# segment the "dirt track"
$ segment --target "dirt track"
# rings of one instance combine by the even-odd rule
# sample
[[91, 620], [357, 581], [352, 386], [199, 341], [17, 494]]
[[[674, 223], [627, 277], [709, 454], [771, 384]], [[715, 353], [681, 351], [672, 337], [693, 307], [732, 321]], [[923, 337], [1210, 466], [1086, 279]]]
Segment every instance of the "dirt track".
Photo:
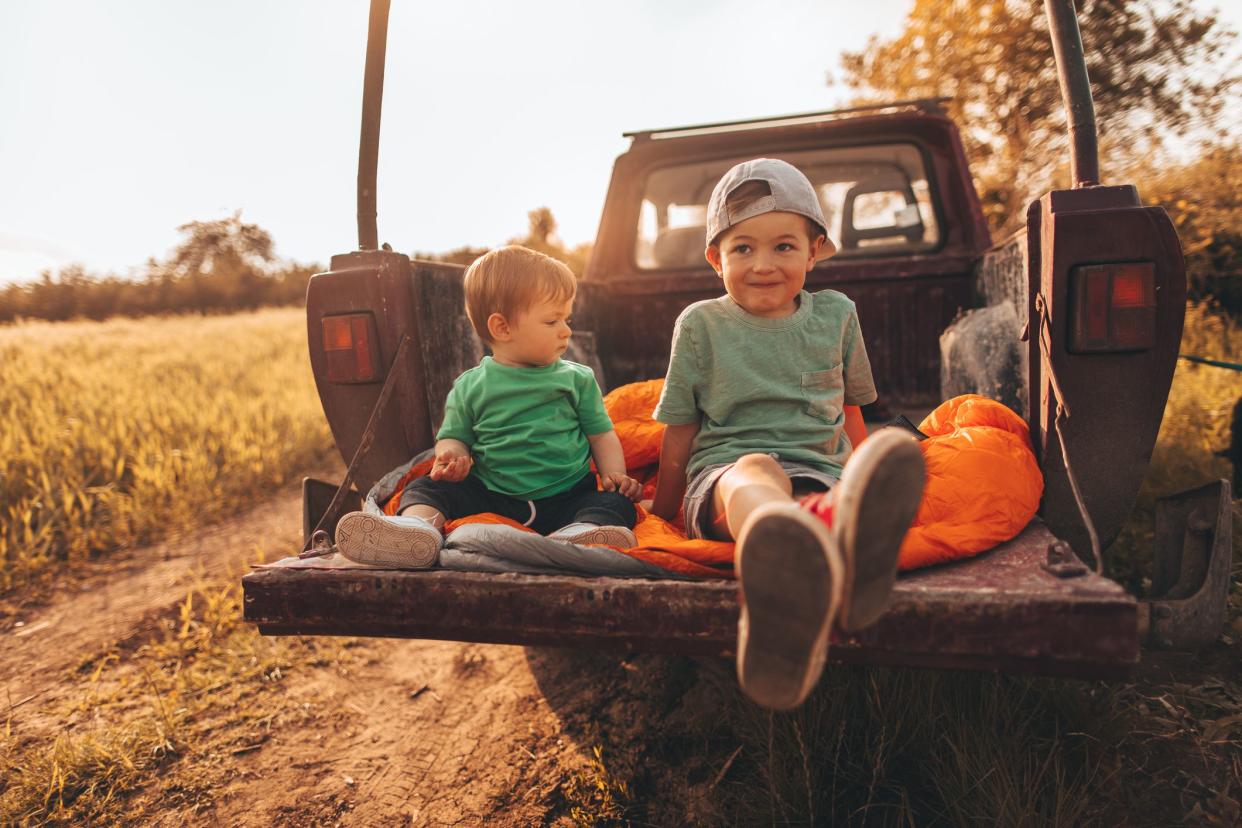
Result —
[[[653, 727], [702, 694], [731, 693], [730, 679], [715, 667], [685, 660], [461, 643], [362, 639], [346, 642], [347, 664], [301, 666], [280, 681], [285, 700], [269, 723], [267, 738], [253, 750], [181, 757], [177, 764], [200, 763], [207, 790], [180, 804], [158, 794], [158, 787], [136, 791], [130, 799], [144, 819], [158, 824], [287, 825], [496, 824], [549, 824], [569, 821], [564, 786], [585, 772], [603, 731], [609, 739]], [[71, 677], [84, 660], [133, 647], [167, 619], [196, 578], [228, 575], [258, 549], [293, 549], [300, 537], [300, 493], [289, 489], [255, 510], [198, 534], [132, 552], [81, 583], [54, 595], [45, 606], [26, 609], [0, 622], [0, 671], [17, 736], [48, 738], [66, 726], [62, 711], [82, 690]], [[693, 774], [709, 784], [716, 770], [703, 767]]]

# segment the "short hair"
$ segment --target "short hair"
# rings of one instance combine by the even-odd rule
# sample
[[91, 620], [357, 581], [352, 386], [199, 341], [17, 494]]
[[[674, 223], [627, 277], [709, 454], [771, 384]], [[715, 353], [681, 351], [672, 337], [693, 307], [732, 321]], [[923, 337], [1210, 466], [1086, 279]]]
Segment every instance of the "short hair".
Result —
[[[730, 214], [742, 211], [758, 200], [772, 195], [771, 187], [767, 182], [761, 179], [752, 179], [743, 182], [732, 190], [726, 198], [726, 207]], [[810, 218], [803, 216], [808, 235], [808, 242], [813, 242], [820, 235], [827, 237], [826, 229]], [[712, 243], [715, 244], [733, 228], [729, 227]]]
[[493, 342], [487, 326], [488, 318], [495, 312], [511, 320], [540, 301], [562, 302], [572, 299], [576, 293], [576, 280], [569, 267], [554, 258], [522, 246], [512, 245], [490, 251], [473, 262], [464, 275], [465, 310], [476, 332], [485, 343]]

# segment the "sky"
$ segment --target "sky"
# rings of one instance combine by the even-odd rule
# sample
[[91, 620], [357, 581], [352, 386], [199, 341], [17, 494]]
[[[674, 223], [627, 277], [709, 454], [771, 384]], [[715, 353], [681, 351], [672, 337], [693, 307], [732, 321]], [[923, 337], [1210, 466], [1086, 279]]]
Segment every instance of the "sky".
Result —
[[[281, 258], [320, 263], [356, 247], [356, 176], [368, 5], [367, 0], [38, 0], [0, 0], [0, 283], [36, 278], [40, 270], [79, 262], [92, 272], [135, 273], [150, 257], [163, 258], [178, 243], [180, 224], [235, 213], [271, 232]], [[525, 232], [527, 211], [548, 205], [569, 245], [593, 239], [615, 157], [626, 149], [623, 131], [832, 108], [846, 97], [825, 83], [842, 50], [861, 47], [870, 33], [896, 33], [911, 0], [777, 0], [760, 13], [748, 0], [627, 0], [420, 3], [392, 0], [377, 190], [380, 238], [400, 251], [442, 251], [463, 245], [496, 245]]]
[[[78, 262], [94, 273], [138, 274], [148, 258], [165, 258], [180, 238], [179, 224], [234, 214], [271, 232], [282, 259], [325, 264], [331, 255], [356, 249], [356, 174], [368, 5], [367, 0], [0, 0], [0, 283], [33, 279], [42, 271]], [[895, 35], [913, 0], [775, 0], [761, 5], [745, 0], [562, 0], [417, 2], [392, 0], [378, 182], [379, 237], [403, 253], [499, 244], [524, 232], [529, 209], [551, 207], [568, 245], [593, 240], [614, 158], [628, 147], [623, 131], [827, 109], [845, 102], [849, 93], [826, 82], [842, 51], [862, 48], [870, 34]]]

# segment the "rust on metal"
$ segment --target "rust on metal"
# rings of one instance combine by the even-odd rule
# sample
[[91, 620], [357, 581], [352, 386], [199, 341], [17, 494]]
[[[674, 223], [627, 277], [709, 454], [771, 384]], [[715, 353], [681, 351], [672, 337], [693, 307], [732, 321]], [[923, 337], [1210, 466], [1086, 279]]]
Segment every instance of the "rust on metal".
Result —
[[1162, 649], [1199, 647], [1216, 640], [1226, 620], [1232, 553], [1231, 487], [1228, 480], [1221, 479], [1209, 485], [1161, 499], [1157, 503], [1154, 573], [1147, 640], [1149, 645]]
[[[429, 571], [321, 569], [312, 561], [280, 563], [244, 576], [245, 616], [265, 634], [385, 636], [531, 645], [563, 645], [724, 656], [734, 652], [738, 607], [734, 581], [695, 582]], [[1139, 648], [1136, 602], [1115, 583], [1090, 573], [1069, 580], [1055, 577], [1041, 569], [1052, 536], [1038, 519], [1015, 539], [972, 560], [910, 573], [898, 580], [889, 609], [876, 625], [854, 636], [838, 636], [831, 649], [833, 659], [854, 663], [904, 664], [1102, 678], [1122, 674], [1137, 661]]]
[[[1133, 186], [1116, 186], [1054, 191], [1039, 199], [1038, 218], [1030, 223], [1029, 246], [1032, 304], [1029, 308], [1031, 373], [1039, 384], [1031, 390], [1031, 434], [1046, 482], [1041, 513], [1056, 536], [1069, 542], [1082, 557], [1089, 557], [1091, 544], [1074, 496], [1058, 436], [1058, 429], [1102, 546], [1106, 548], [1131, 512], [1154, 446], [1177, 358], [1185, 309], [1186, 278], [1179, 240], [1164, 209], [1143, 207]], [[1083, 263], [1154, 262], [1157, 306], [1155, 347], [1142, 350], [1108, 353], [1072, 353], [1069, 330], [1072, 313], [1071, 270]], [[1045, 325], [1034, 306], [1036, 296], [1048, 311]], [[1058, 423], [1058, 398], [1063, 401], [1069, 415]]]

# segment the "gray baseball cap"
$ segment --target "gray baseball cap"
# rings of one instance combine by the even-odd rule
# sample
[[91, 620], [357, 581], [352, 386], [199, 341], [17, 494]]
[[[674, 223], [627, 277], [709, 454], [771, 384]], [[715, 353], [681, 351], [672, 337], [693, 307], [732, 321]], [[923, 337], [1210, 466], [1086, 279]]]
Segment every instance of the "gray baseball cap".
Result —
[[[826, 258], [836, 252], [837, 245], [827, 232], [827, 226], [818, 197], [806, 176], [792, 164], [778, 159], [758, 158], [737, 164], [728, 171], [715, 186], [707, 206], [706, 242], [709, 247], [728, 229], [752, 217], [770, 212], [788, 212], [803, 216], [818, 224], [826, 238], [818, 258]], [[741, 207], [730, 211], [727, 204], [728, 197], [740, 186], [751, 181], [766, 182], [769, 193]]]

